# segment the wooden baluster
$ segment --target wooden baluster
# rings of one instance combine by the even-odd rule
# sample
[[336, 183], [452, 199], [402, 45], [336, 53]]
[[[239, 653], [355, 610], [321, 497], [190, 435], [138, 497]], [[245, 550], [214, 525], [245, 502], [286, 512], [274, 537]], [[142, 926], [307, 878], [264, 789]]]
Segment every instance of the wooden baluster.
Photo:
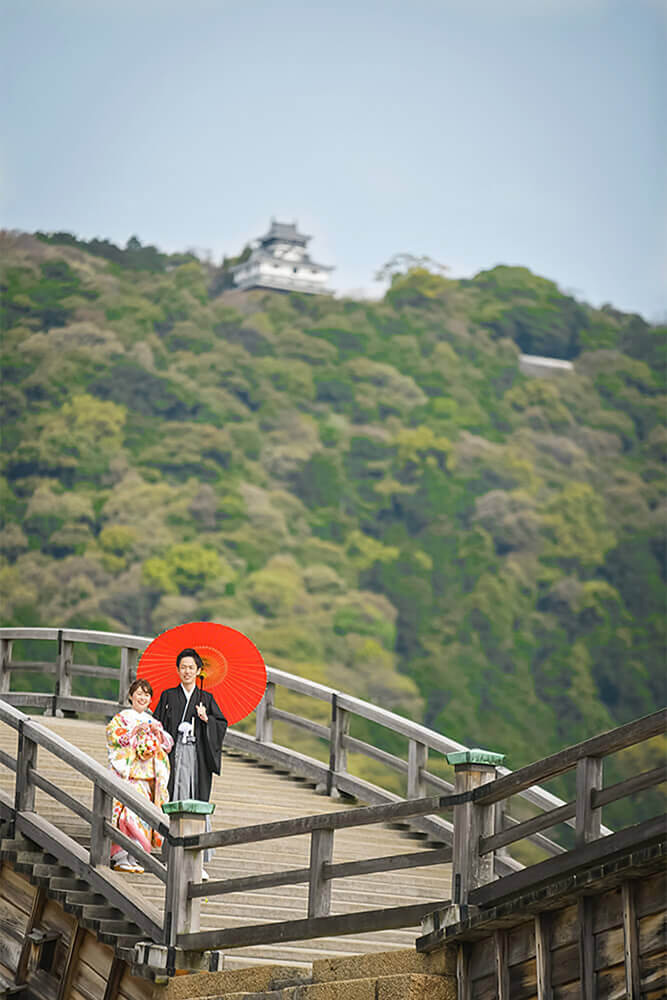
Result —
[[634, 882], [625, 880], [622, 885], [623, 926], [624, 935], [625, 987], [628, 1000], [640, 1000], [641, 991], [640, 970], [640, 958], [637, 916], [636, 912]]
[[136, 676], [139, 654], [139, 650], [129, 647], [122, 647], [121, 652], [119, 685], [118, 700], [120, 704], [124, 706], [128, 700], [128, 694], [129, 688]]
[[428, 747], [424, 744], [410, 738], [408, 749], [408, 768], [407, 791], [407, 798], [420, 798], [426, 795], [426, 788], [423, 776], [423, 771], [427, 768]]
[[596, 1000], [595, 944], [593, 922], [593, 901], [591, 896], [583, 896], [578, 901], [579, 958], [580, 968], [580, 992], [581, 1000]]
[[72, 693], [72, 676], [71, 669], [73, 661], [73, 642], [63, 640], [61, 631], [58, 637], [58, 652], [55, 691], [55, 715], [59, 717], [75, 717], [76, 713], [71, 710], [63, 710], [59, 705], [59, 699], [71, 697]]
[[576, 771], [576, 802], [575, 833], [576, 845], [581, 846], [593, 840], [599, 839], [601, 832], [601, 808], [592, 809], [592, 791], [601, 789], [602, 785], [603, 762], [602, 758], [586, 757], [577, 762]]
[[510, 1000], [509, 958], [508, 939], [507, 932], [500, 930], [494, 932], [494, 939], [496, 970], [496, 974], [497, 996], [498, 1000]]
[[[203, 849], [187, 850], [180, 844], [167, 843], [166, 855], [167, 869], [167, 882], [165, 894], [164, 929], [164, 944], [175, 947], [178, 935], [198, 932], [200, 928], [201, 897], [188, 898], [188, 886], [190, 882], [201, 883]], [[206, 815], [214, 811], [215, 803], [192, 801], [185, 802], [176, 801], [164, 804], [163, 811], [170, 816], [170, 836], [176, 839], [205, 832]]]
[[536, 915], [534, 919], [534, 925], [536, 949], [536, 961], [537, 995], [538, 1000], [552, 1000], [553, 996], [551, 981], [551, 916], [548, 912]]
[[329, 770], [327, 778], [327, 793], [333, 797], [337, 797], [336, 776], [347, 772], [347, 747], [345, 743], [345, 739], [349, 733], [350, 719], [349, 713], [338, 705], [338, 697], [334, 692], [332, 699], [330, 738], [330, 753]]
[[19, 724], [15, 795], [15, 811], [34, 811], [35, 801], [35, 787], [30, 778], [30, 769], [37, 766], [38, 745], [25, 735], [24, 728], [25, 724], [22, 720]]
[[[454, 807], [453, 882], [453, 905], [467, 906], [470, 891], [494, 879], [494, 852], [479, 856], [479, 837], [491, 836], [494, 831], [495, 810], [493, 805], [483, 805], [472, 802], [466, 802]], [[478, 749], [474, 749], [446, 754], [448, 762], [455, 765], [455, 794], [467, 792], [493, 781], [496, 777], [496, 769], [504, 760], [504, 755]]]
[[12, 650], [13, 644], [12, 639], [0, 639], [0, 695], [10, 691]]
[[330, 864], [332, 860], [334, 835], [333, 829], [312, 830], [311, 837], [310, 864], [310, 872], [308, 896], [308, 917], [328, 916], [330, 912], [331, 900], [332, 880], [323, 878], [323, 870], [324, 864]]
[[[494, 827], [495, 833], [502, 833], [506, 828], [505, 816], [507, 811], [508, 800], [502, 800], [494, 804], [494, 809], [495, 813], [494, 820]], [[507, 859], [511, 857], [510, 853], [506, 845], [496, 850], [495, 854], [497, 858], [503, 859]]]
[[256, 710], [256, 738], [258, 742], [265, 743], [273, 743], [273, 721], [271, 712], [275, 704], [275, 683], [271, 682], [267, 682], [265, 693]]
[[93, 796], [93, 815], [91, 825], [90, 864], [94, 866], [100, 865], [105, 866], [109, 865], [110, 859], [111, 839], [105, 828], [105, 821], [111, 823], [113, 803], [113, 798], [99, 786], [95, 784]]
[[470, 972], [470, 944], [459, 943], [457, 949], [457, 1000], [471, 1000], [472, 988], [472, 984]]

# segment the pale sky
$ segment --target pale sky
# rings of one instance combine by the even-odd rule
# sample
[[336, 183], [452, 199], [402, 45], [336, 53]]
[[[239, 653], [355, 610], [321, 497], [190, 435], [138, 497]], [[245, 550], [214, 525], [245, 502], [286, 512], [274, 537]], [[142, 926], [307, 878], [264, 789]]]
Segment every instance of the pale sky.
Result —
[[336, 266], [331, 282], [338, 291], [373, 290], [373, 274], [394, 252], [425, 254], [450, 267], [453, 276], [468, 276], [499, 263], [524, 265], [595, 306], [607, 302], [655, 321], [667, 317], [667, 0], [623, 0], [313, 0], [178, 0], [2, 0], [0, 11], [2, 86], [0, 169], [0, 223], [6, 228], [72, 231], [83, 238], [105, 237], [122, 244], [133, 234], [166, 250], [208, 249], [217, 261], [266, 231], [271, 217], [294, 222], [314, 237], [310, 249], [315, 260]]

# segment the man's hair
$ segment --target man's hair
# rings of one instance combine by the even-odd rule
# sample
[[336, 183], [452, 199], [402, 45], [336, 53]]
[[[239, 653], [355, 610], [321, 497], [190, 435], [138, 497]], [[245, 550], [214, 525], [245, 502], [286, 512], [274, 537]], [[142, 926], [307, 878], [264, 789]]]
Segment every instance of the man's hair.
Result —
[[130, 699], [137, 689], [144, 689], [148, 695], [152, 698], [153, 694], [153, 689], [149, 681], [140, 677], [131, 683], [128, 692], [128, 699]]
[[201, 657], [197, 652], [197, 651], [191, 648], [187, 648], [180, 651], [176, 659], [176, 665], [178, 670], [182, 659], [189, 657], [194, 659], [199, 671], [203, 670], [203, 662]]

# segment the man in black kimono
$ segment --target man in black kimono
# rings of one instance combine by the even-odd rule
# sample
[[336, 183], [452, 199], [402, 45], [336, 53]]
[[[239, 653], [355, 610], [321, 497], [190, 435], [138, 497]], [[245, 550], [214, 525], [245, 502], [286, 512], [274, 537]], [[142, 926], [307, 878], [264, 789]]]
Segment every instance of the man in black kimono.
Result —
[[[220, 774], [222, 745], [228, 723], [210, 692], [198, 689], [196, 681], [204, 665], [196, 650], [188, 648], [181, 651], [177, 657], [177, 669], [182, 684], [163, 691], [153, 714], [175, 741], [169, 756], [170, 762], [169, 796], [172, 801], [192, 799], [209, 801], [213, 773]], [[210, 829], [210, 819], [207, 815], [207, 829]], [[202, 872], [202, 878], [207, 879], [206, 873]]]

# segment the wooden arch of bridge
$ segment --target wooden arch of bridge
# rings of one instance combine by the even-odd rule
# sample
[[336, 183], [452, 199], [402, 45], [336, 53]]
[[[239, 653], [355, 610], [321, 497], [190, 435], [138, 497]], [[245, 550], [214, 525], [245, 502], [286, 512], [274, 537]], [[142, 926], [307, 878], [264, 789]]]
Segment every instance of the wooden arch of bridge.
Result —
[[[343, 793], [371, 804], [364, 807], [209, 833], [196, 832], [196, 817], [168, 818], [134, 794], [129, 786], [20, 708], [38, 708], [48, 712], [111, 716], [122, 706], [141, 651], [150, 642], [149, 638], [72, 630], [0, 629], [0, 724], [17, 732], [17, 756], [1, 751], [0, 764], [15, 774], [14, 796], [0, 796], [0, 813], [10, 827], [63, 865], [122, 914], [137, 930], [133, 940], [119, 931], [117, 947], [127, 960], [131, 951], [137, 964], [174, 970], [185, 953], [386, 928], [411, 926], [432, 912], [441, 914], [420, 941], [423, 950], [442, 938], [442, 925], [462, 920], [576, 869], [616, 856], [632, 845], [651, 845], [664, 839], [664, 816], [613, 833], [601, 824], [601, 810], [605, 805], [665, 780], [664, 765], [606, 788], [602, 787], [602, 758], [665, 732], [664, 710], [511, 773], [464, 754], [451, 783], [428, 770], [428, 754], [462, 753], [466, 748], [444, 736], [363, 701], [270, 667], [268, 691], [258, 711], [255, 736], [229, 730], [227, 746], [310, 779], [330, 794]], [[330, 914], [331, 884], [338, 878], [451, 862], [454, 868], [454, 898], [343, 914]], [[162, 859], [139, 851], [141, 864], [164, 885], [164, 906], [160, 913], [128, 889], [109, 868], [112, 799], [122, 800], [167, 839]], [[201, 897], [300, 883], [308, 885], [307, 911], [302, 919], [256, 924], [240, 928], [200, 931], [197, 908]], [[264, 842], [272, 844], [302, 834], [311, 839], [308, 867], [200, 884], [201, 851], [205, 848]], [[404, 820], [438, 844], [420, 851], [335, 864], [332, 859], [335, 831]], [[351, 775], [347, 769], [347, 751], [366, 754], [407, 776], [406, 799]], [[39, 771], [39, 747], [82, 774], [93, 786], [92, 810]], [[90, 847], [84, 847], [35, 810], [35, 794], [38, 789], [84, 820], [90, 828]], [[273, 742], [272, 722], [283, 721], [310, 732], [329, 744], [328, 764]], [[357, 716], [385, 727], [407, 740], [406, 757], [399, 757], [350, 736], [350, 720]], [[276, 694], [282, 688], [329, 705], [330, 725], [276, 707]], [[83, 698], [72, 693], [76, 675], [114, 678], [118, 684], [118, 701]], [[53, 693], [14, 691], [10, 683], [13, 669], [40, 671], [54, 677]], [[75, 647], [93, 643], [119, 649], [118, 668], [76, 663]], [[12, 659], [14, 640], [45, 640], [54, 644], [54, 659], [26, 662]], [[574, 768], [577, 775], [575, 800], [563, 802], [538, 784]], [[548, 857], [526, 869], [506, 852], [513, 844], [529, 837]], [[543, 833], [564, 824], [574, 828], [575, 846], [569, 851]], [[540, 811], [526, 820], [510, 813], [515, 799], [526, 800]], [[114, 829], [113, 838], [137, 854], [137, 848]]]

